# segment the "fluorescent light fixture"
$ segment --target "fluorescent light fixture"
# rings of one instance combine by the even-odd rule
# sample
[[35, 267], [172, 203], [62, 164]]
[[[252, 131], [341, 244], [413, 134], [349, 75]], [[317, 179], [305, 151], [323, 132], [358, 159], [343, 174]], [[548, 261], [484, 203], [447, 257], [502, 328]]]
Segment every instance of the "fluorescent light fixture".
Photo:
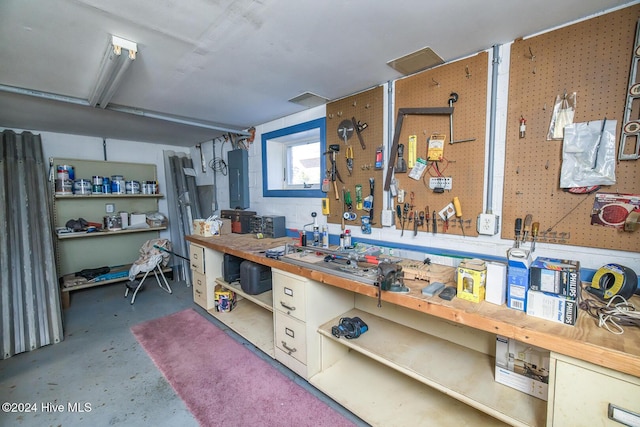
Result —
[[[106, 108], [118, 88], [125, 73], [131, 63], [135, 60], [137, 51], [137, 43], [115, 36], [111, 36], [111, 39], [101, 63], [100, 69], [96, 83], [92, 92], [88, 100], [89, 104], [94, 107]], [[126, 50], [129, 54], [123, 54], [122, 50]]]

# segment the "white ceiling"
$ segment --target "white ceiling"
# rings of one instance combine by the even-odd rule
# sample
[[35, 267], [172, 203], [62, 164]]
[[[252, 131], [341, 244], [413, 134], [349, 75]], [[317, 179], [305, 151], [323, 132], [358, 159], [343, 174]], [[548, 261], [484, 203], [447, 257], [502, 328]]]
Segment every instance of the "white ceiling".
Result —
[[402, 77], [385, 63], [429, 45], [446, 62], [606, 10], [638, 1], [614, 0], [404, 0], [395, 2], [380, 0], [0, 0], [0, 84], [84, 100], [88, 99], [110, 34], [138, 42], [138, 55], [110, 103], [205, 123], [223, 130], [208, 129], [4, 91], [0, 91], [0, 127], [59, 132], [188, 146], [217, 137], [226, 129], [243, 130], [305, 109], [287, 100], [308, 91], [332, 100]]

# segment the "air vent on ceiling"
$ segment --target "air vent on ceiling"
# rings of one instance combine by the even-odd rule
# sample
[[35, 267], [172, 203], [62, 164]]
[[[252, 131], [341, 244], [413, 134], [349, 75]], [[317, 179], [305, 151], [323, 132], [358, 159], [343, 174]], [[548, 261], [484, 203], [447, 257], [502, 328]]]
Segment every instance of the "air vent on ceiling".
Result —
[[404, 75], [410, 75], [444, 63], [444, 60], [429, 47], [424, 48], [399, 58], [387, 62], [388, 65]]
[[305, 92], [289, 100], [289, 102], [295, 103], [307, 107], [314, 107], [326, 104], [329, 100], [325, 98], [310, 92]]

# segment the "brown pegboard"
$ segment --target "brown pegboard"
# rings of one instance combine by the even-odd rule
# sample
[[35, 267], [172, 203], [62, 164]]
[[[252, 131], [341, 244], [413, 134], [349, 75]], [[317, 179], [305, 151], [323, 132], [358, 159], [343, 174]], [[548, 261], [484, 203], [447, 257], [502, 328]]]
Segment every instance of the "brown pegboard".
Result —
[[[615, 229], [590, 225], [590, 217], [595, 195], [576, 195], [563, 191], [559, 186], [563, 141], [546, 139], [557, 94], [577, 92], [577, 101], [574, 123], [604, 119], [617, 121], [617, 139], [620, 135], [626, 97], [631, 56], [634, 45], [636, 25], [640, 16], [640, 5], [630, 7], [524, 40], [516, 40], [511, 47], [509, 101], [507, 119], [502, 237], [513, 240], [515, 219], [532, 213], [534, 222], [539, 222], [541, 241], [588, 247], [638, 251], [640, 247], [640, 233], [625, 233]], [[616, 186], [602, 186], [601, 192], [640, 193], [640, 161], [623, 161], [616, 164]], [[526, 136], [519, 139], [520, 117], [526, 118]]]
[[[361, 216], [369, 214], [364, 210], [356, 209], [355, 185], [362, 184], [362, 197], [364, 198], [370, 194], [369, 185], [369, 179], [374, 178], [374, 199], [372, 227], [380, 228], [381, 211], [383, 204], [383, 171], [374, 169], [376, 149], [383, 144], [384, 132], [383, 110], [384, 100], [384, 87], [380, 86], [330, 103], [326, 106], [326, 145], [336, 144], [340, 146], [340, 151], [336, 154], [337, 168], [344, 183], [337, 181], [339, 201], [336, 196], [332, 185], [326, 196], [329, 200], [330, 214], [327, 218], [328, 223], [341, 223], [343, 208], [342, 188], [350, 192], [353, 203], [353, 211], [358, 217], [352, 221], [345, 221], [345, 227], [349, 229], [359, 228], [361, 224]], [[364, 150], [355, 131], [347, 141], [339, 137], [337, 129], [343, 120], [352, 120], [352, 117], [362, 124], [366, 124], [366, 128], [361, 133], [365, 146]], [[346, 153], [347, 147], [352, 147], [354, 163], [352, 174], [348, 173], [346, 165]], [[327, 156], [327, 168], [330, 168], [330, 160]]]
[[[411, 135], [417, 135], [417, 157], [427, 159], [427, 140], [433, 133], [441, 133], [446, 135], [444, 150], [445, 161], [438, 163], [442, 176], [452, 177], [452, 190], [439, 194], [434, 193], [428, 186], [429, 176], [435, 176], [436, 172], [432, 163], [421, 179], [417, 181], [408, 177], [409, 169], [405, 174], [395, 173], [400, 187], [409, 194], [413, 192], [415, 196], [415, 211], [427, 210], [439, 212], [457, 196], [460, 200], [463, 216], [464, 232], [465, 236], [477, 236], [475, 219], [483, 207], [483, 178], [484, 174], [488, 65], [488, 53], [482, 52], [472, 57], [432, 69], [400, 80], [395, 83], [396, 115], [399, 109], [429, 107], [448, 107], [452, 92], [458, 94], [458, 100], [453, 105], [453, 141], [472, 139], [476, 140], [451, 144], [449, 115], [405, 115], [399, 140], [405, 147], [405, 160], [407, 156], [408, 141]], [[462, 230], [458, 221], [450, 220], [447, 233], [462, 235]], [[438, 221], [438, 233], [443, 232], [443, 222]], [[419, 231], [427, 231], [425, 226]], [[404, 201], [410, 202], [409, 196]], [[394, 206], [398, 203], [394, 198]], [[429, 231], [433, 231], [429, 223]]]

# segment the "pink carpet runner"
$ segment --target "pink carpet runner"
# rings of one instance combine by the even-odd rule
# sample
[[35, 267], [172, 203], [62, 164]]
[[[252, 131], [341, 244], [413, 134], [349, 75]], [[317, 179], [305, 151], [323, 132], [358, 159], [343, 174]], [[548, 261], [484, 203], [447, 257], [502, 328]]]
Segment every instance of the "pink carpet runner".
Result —
[[334, 427], [355, 425], [340, 414], [287, 377], [192, 309], [187, 309], [168, 316], [142, 323], [131, 328], [134, 335], [201, 425], [206, 426], [277, 426], [282, 427], [321, 426]]

